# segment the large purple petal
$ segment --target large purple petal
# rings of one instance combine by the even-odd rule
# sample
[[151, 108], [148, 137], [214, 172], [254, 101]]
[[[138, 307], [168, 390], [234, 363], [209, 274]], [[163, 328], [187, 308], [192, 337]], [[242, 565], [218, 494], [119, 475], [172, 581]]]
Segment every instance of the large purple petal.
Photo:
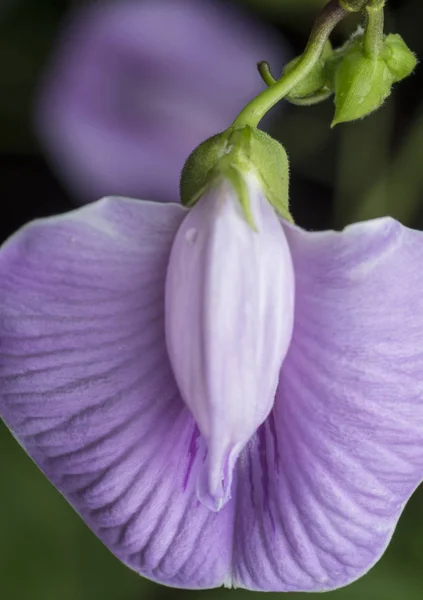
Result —
[[320, 591], [345, 585], [366, 572], [380, 557], [391, 537], [404, 505], [423, 476], [423, 234], [406, 228], [390, 218], [352, 226], [343, 232], [308, 233], [292, 226], [285, 226], [296, 273], [296, 314], [292, 345], [282, 369], [274, 410], [251, 443], [239, 465], [237, 498], [234, 583], [254, 589]]
[[277, 71], [283, 60], [283, 51], [269, 30], [264, 30], [229, 7], [204, 0], [120, 0], [116, 2], [99, 3], [75, 12], [63, 32], [42, 86], [36, 112], [37, 129], [41, 140], [61, 176], [82, 201], [91, 201], [105, 194], [117, 194], [178, 202], [179, 176], [187, 156], [203, 140], [227, 128], [246, 103], [264, 88], [254, 64], [261, 59], [270, 60]]
[[116, 556], [133, 569], [154, 580], [179, 587], [214, 587], [227, 580], [231, 562], [232, 510], [226, 507], [218, 516], [199, 504], [195, 489], [195, 470], [204, 457], [195, 423], [178, 394], [166, 353], [163, 322], [165, 273], [173, 238], [186, 210], [181, 207], [120, 199], [106, 199], [68, 215], [32, 223], [8, 241], [0, 253], [0, 414], [33, 459]]

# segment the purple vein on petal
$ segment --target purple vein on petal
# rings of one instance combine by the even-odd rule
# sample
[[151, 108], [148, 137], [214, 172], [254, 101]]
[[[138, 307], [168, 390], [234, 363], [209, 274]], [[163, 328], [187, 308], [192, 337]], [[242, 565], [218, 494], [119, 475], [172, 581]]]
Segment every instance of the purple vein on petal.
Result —
[[274, 458], [275, 467], [278, 474], [279, 472], [280, 460], [279, 453], [277, 433], [275, 423], [274, 413], [272, 409], [268, 418], [269, 428], [272, 438], [273, 442]]
[[249, 444], [245, 451], [248, 452], [248, 474], [251, 491], [251, 495], [252, 505], [254, 509], [254, 515], [256, 510], [255, 493], [253, 464], [253, 459], [254, 453], [252, 444]]
[[198, 440], [200, 433], [198, 426], [195, 424], [191, 438], [188, 450], [188, 462], [183, 484], [183, 490], [186, 491], [188, 485], [189, 479], [191, 472], [198, 450]]
[[267, 457], [266, 425], [266, 421], [260, 427], [258, 431], [259, 451], [259, 457], [261, 469], [261, 478], [263, 497], [263, 509], [268, 513], [272, 527], [272, 530], [275, 531], [275, 525], [273, 516], [270, 505], [269, 484], [269, 467]]

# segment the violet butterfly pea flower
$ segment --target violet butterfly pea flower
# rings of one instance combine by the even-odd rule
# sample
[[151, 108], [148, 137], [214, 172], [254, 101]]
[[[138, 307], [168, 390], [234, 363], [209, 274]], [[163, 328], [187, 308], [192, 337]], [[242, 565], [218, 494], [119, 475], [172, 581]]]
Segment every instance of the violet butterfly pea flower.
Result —
[[[388, 218], [353, 225], [342, 231], [308, 232], [276, 216], [252, 177], [248, 181], [256, 230], [247, 231], [230, 182], [223, 180], [209, 187], [194, 208], [114, 197], [102, 200], [62, 216], [32, 222], [14, 235], [0, 250], [0, 414], [27, 452], [115, 556], [138, 573], [167, 585], [197, 589], [223, 585], [270, 591], [322, 591], [344, 586], [366, 572], [384, 552], [403, 509], [423, 475], [422, 282], [423, 234]], [[220, 429], [224, 445], [210, 453], [209, 442]], [[216, 487], [216, 469], [222, 471], [223, 490]], [[239, 329], [243, 311], [250, 326]], [[200, 269], [206, 283], [201, 294]]]
[[286, 53], [270, 30], [259, 26], [229, 7], [206, 0], [120, 0], [116, 2], [100, 3], [75, 11], [64, 28], [40, 88], [35, 111], [35, 124], [39, 139], [57, 173], [80, 202], [93, 201], [104, 195], [116, 194], [162, 201], [178, 201], [180, 172], [188, 155], [200, 142], [228, 126], [243, 105], [264, 88], [255, 66], [258, 57], [267, 58], [281, 67]]

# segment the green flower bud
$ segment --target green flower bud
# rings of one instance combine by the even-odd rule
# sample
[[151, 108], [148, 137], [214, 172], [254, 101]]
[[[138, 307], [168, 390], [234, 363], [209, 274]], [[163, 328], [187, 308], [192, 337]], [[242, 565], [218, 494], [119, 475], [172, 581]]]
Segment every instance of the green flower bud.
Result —
[[396, 34], [389, 34], [386, 38], [384, 46], [383, 57], [387, 66], [393, 75], [395, 84], [411, 74], [417, 65], [417, 59], [415, 55], [408, 47], [400, 35]]
[[247, 126], [243, 127], [232, 127], [200, 144], [192, 153], [186, 162], [181, 175], [180, 191], [182, 204], [189, 207], [194, 205], [203, 195], [207, 188], [221, 178], [226, 178], [231, 182], [237, 192], [246, 219], [253, 228], [255, 227], [249, 206], [248, 190], [245, 184], [245, 175], [252, 172], [256, 174], [261, 182], [262, 188], [268, 200], [282, 217], [288, 220], [292, 220], [288, 208], [289, 178], [289, 165], [286, 151], [278, 142], [262, 131], [254, 127]]
[[[328, 92], [328, 80], [325, 66], [326, 62], [333, 53], [332, 47], [329, 41], [327, 41], [322, 52], [321, 58], [307, 76], [302, 79], [297, 85], [292, 88], [285, 98], [289, 101], [296, 103], [304, 99], [311, 99], [316, 96], [317, 97], [323, 90]], [[301, 56], [299, 56], [290, 61], [284, 68], [283, 73], [285, 75], [292, 71], [296, 66], [301, 58]]]
[[357, 33], [341, 48], [333, 53], [326, 63], [326, 71], [329, 84], [333, 86], [335, 91], [335, 116], [331, 126], [344, 122], [351, 121], [364, 117], [379, 108], [390, 94], [393, 84], [410, 75], [417, 63], [417, 59], [399, 35], [391, 34], [383, 38], [381, 50], [374, 56], [365, 51], [364, 33], [360, 28]]
[[394, 78], [391, 72], [382, 57], [377, 58], [366, 56], [360, 44], [349, 50], [337, 67], [334, 78], [335, 94], [335, 115], [331, 126], [362, 118], [379, 108], [390, 94]]

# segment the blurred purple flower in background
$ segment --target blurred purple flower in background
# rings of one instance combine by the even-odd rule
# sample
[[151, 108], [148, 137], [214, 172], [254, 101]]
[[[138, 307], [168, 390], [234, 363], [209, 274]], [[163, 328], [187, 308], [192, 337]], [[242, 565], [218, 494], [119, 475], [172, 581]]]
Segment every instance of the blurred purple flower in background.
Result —
[[178, 202], [180, 172], [188, 155], [200, 142], [227, 127], [246, 103], [264, 87], [254, 66], [259, 59], [268, 59], [277, 66], [283, 63], [283, 51], [276, 38], [224, 5], [205, 0], [125, 0], [92, 6], [75, 13], [65, 29], [41, 88], [36, 110], [36, 126], [39, 137], [56, 170], [80, 201], [92, 201], [104, 195], [115, 194]]

